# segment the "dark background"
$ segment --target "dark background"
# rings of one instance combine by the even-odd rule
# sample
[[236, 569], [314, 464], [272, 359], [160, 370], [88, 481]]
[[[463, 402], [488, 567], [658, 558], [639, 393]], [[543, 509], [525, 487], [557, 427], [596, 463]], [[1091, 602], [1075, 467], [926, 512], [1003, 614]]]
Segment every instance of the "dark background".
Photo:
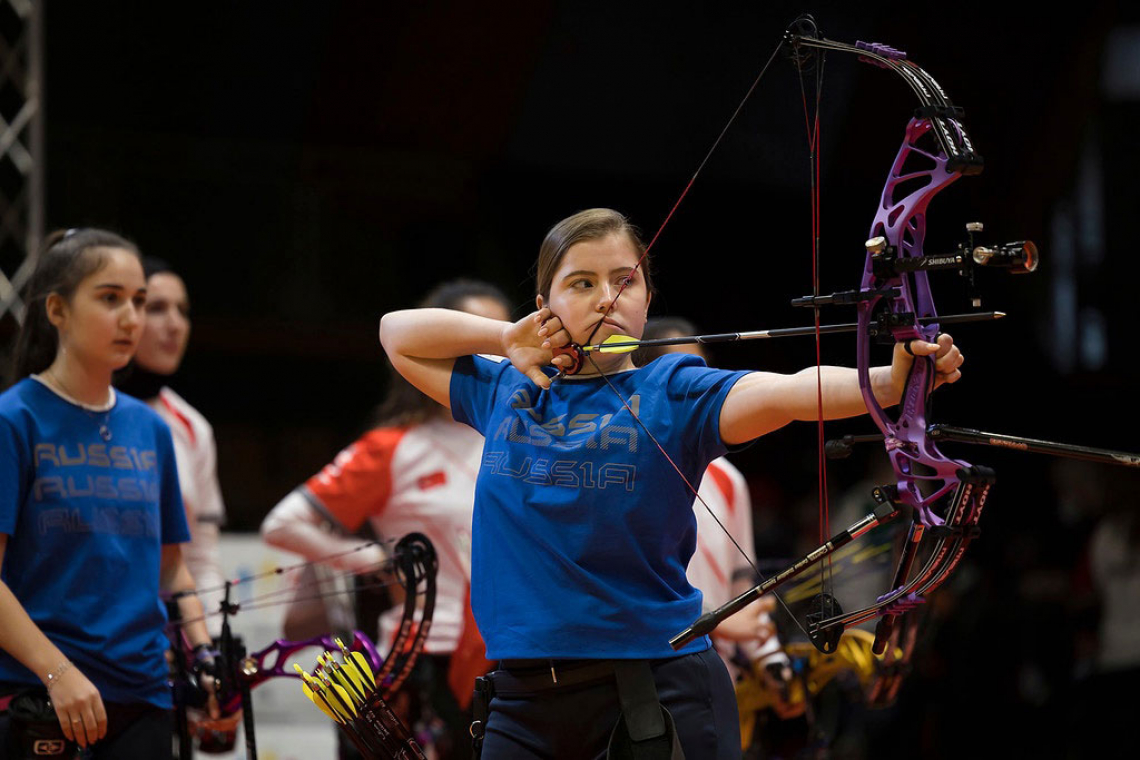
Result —
[[[47, 216], [49, 228], [93, 225], [118, 229], [183, 273], [192, 297], [194, 328], [185, 367], [173, 385], [214, 423], [231, 528], [253, 530], [273, 504], [363, 430], [387, 380], [375, 327], [384, 311], [411, 305], [435, 283], [461, 275], [490, 279], [509, 292], [519, 316], [534, 307], [530, 268], [546, 228], [579, 208], [608, 205], [627, 213], [651, 237], [796, 13], [811, 9], [826, 37], [882, 41], [909, 52], [961, 105], [987, 170], [944, 191], [932, 205], [926, 251], [952, 250], [962, 239], [965, 222], [985, 221], [988, 242], [1036, 239], [1044, 262], [1032, 277], [982, 272], [984, 304], [1011, 314], [1000, 323], [959, 327], [954, 334], [968, 358], [963, 382], [938, 394], [936, 420], [1015, 434], [1134, 450], [1136, 362], [1130, 323], [1140, 265], [1130, 240], [1138, 169], [1136, 74], [1115, 59], [1140, 18], [1109, 3], [1073, 3], [1064, 16], [1018, 12], [1000, 3], [598, 3], [525, 1], [485, 3], [48, 3], [46, 20]], [[1081, 673], [1095, 651], [1096, 604], [1082, 569], [1088, 534], [1113, 498], [1099, 490], [1076, 496], [1066, 483], [1121, 482], [1122, 472], [1103, 467], [1060, 472], [1049, 460], [994, 450], [953, 450], [1000, 473], [965, 580], [946, 592], [976, 612], [957, 616], [907, 687], [916, 690], [891, 727], [926, 753], [973, 745], [958, 721], [986, 724], [1045, 754], [1063, 753], [1073, 740]], [[654, 249], [655, 313], [687, 316], [706, 332], [797, 325], [811, 317], [787, 303], [811, 290], [808, 158], [799, 83], [792, 65], [775, 61]], [[902, 83], [886, 72], [835, 54], [826, 64], [821, 152], [823, 291], [855, 287], [874, 206], [915, 101]], [[771, 435], [735, 459], [753, 484], [761, 553], [787, 558], [815, 537], [815, 427], [805, 425]], [[714, 356], [720, 366], [791, 371], [815, 362], [811, 341], [725, 348]], [[875, 451], [831, 467], [833, 499], [865, 475]], [[943, 313], [967, 309], [961, 284], [948, 274], [934, 281]], [[853, 341], [833, 337], [824, 343], [824, 361], [851, 365]], [[1031, 727], [1064, 725], [1064, 742]], [[866, 421], [834, 426], [834, 432], [867, 432]]]

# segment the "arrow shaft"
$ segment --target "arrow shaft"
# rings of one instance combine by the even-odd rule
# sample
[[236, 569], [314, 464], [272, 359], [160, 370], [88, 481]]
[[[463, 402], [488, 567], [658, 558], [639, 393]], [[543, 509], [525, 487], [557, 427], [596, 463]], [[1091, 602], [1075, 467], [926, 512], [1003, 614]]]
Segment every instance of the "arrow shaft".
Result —
[[[581, 349], [588, 352], [660, 346], [721, 343], [787, 337], [808, 337], [817, 334], [817, 329], [813, 326], [774, 329], [665, 338], [614, 342], [586, 346]], [[918, 323], [923, 325], [935, 323], [940, 325], [993, 320], [1003, 317], [1005, 313], [989, 311], [970, 314], [961, 314], [918, 318]], [[838, 324], [819, 326], [818, 331], [820, 335], [854, 332], [858, 329], [857, 323], [842, 323]]]

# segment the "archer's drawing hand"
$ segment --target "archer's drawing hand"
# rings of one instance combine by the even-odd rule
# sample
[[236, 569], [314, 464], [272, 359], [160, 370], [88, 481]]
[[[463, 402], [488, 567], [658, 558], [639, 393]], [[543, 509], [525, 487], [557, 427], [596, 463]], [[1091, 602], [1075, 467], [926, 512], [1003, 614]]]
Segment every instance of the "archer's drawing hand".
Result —
[[553, 364], [557, 367], [570, 364], [567, 357], [553, 358], [552, 346], [562, 347], [570, 342], [569, 334], [564, 330], [559, 319], [553, 315], [549, 308], [542, 308], [505, 327], [503, 334], [503, 347], [506, 356], [518, 370], [543, 389], [550, 388], [550, 379], [540, 368]]

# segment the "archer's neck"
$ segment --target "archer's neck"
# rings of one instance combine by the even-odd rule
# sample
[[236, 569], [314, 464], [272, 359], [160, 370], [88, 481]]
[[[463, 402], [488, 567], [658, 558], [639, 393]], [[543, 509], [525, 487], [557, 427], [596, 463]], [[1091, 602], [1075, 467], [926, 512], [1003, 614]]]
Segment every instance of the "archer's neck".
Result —
[[70, 352], [60, 351], [49, 368], [40, 375], [45, 375], [58, 386], [65, 394], [82, 403], [94, 406], [102, 406], [109, 402], [113, 370], [108, 367], [93, 367], [81, 361]]

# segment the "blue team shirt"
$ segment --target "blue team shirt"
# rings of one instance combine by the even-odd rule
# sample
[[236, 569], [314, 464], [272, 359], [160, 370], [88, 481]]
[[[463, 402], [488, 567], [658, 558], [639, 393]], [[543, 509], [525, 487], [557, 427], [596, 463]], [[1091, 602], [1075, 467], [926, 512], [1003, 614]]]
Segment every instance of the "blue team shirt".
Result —
[[[549, 391], [541, 390], [506, 361], [464, 356], [456, 361], [449, 390], [453, 417], [483, 434], [486, 440], [476, 487], [472, 543], [472, 606], [490, 659], [541, 658], [659, 658], [676, 656], [667, 641], [701, 615], [701, 594], [688, 583], [685, 570], [695, 548], [696, 530], [692, 493], [602, 377], [557, 379]], [[610, 379], [695, 489], [709, 462], [727, 451], [719, 432], [719, 416], [726, 394], [744, 373], [710, 369], [696, 356], [668, 354], [640, 369], [610, 375]], [[687, 645], [680, 654], [702, 651], [711, 644], [706, 636]]]
[[[163, 631], [167, 618], [159, 593], [161, 546], [190, 540], [179, 488], [170, 431], [166, 424], [143, 403], [121, 393], [109, 413], [90, 412], [63, 399], [40, 383], [28, 377], [0, 395], [0, 532], [9, 535], [1, 576], [42, 632], [96, 685], [104, 701], [124, 703], [147, 702], [166, 709], [172, 705], [164, 653], [169, 645]], [[34, 674], [0, 649], [0, 681], [38, 684], [43, 674]], [[113, 439], [106, 442], [98, 433], [104, 414]]]

